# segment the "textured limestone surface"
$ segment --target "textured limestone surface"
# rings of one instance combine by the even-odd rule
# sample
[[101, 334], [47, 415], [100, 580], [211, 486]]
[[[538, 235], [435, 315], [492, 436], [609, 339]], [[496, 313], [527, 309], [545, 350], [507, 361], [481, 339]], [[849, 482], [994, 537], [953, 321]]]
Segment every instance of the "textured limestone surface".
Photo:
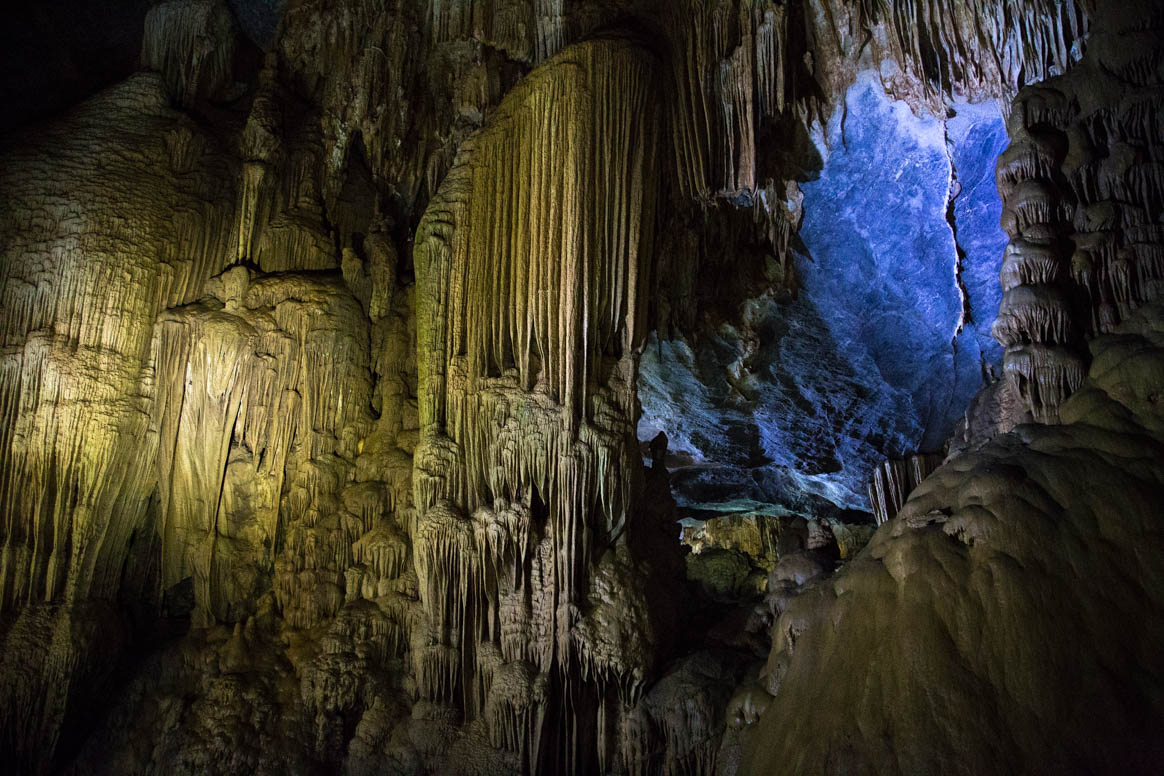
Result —
[[843, 508], [869, 509], [865, 484], [877, 462], [918, 450], [939, 451], [986, 377], [1000, 371], [1001, 353], [989, 330], [999, 303], [998, 274], [1007, 237], [998, 224], [1002, 205], [993, 183], [994, 163], [1007, 141], [999, 103], [952, 102], [941, 119], [888, 98], [877, 74], [868, 70], [859, 76], [824, 124], [814, 124], [812, 140], [821, 167], [797, 187], [802, 247], [796, 253], [797, 298], [789, 304], [762, 297], [747, 302], [737, 325], [722, 325], [695, 340], [663, 340], [645, 350], [640, 377], [641, 438], [666, 429], [673, 455], [685, 457], [675, 479], [681, 505], [737, 500], [795, 508], [820, 497]]
[[[1164, 422], [1159, 399], [1164, 380], [1164, 334], [1159, 303], [1092, 345], [1090, 378], [1061, 407], [1062, 426], [1024, 425], [945, 465], [921, 484], [899, 515], [875, 534], [867, 549], [840, 573], [794, 598], [775, 623], [773, 649], [761, 681], [774, 696], [753, 729], [742, 773], [1151, 773], [1162, 755], [1158, 729], [1164, 710], [1164, 669], [1158, 657], [1164, 638], [1164, 580], [1158, 558], [1164, 547], [1160, 506], [1164, 491]], [[823, 677], [860, 677], [836, 682]]]
[[[1151, 511], [1159, 502], [1159, 158], [1157, 17], [1116, 13], [1087, 33], [1099, 9], [1056, 0], [715, 2], [499, 0], [168, 0], [141, 5], [128, 35], [138, 72], [50, 120], [0, 137], [0, 761], [16, 773], [733, 774], [877, 763], [879, 772], [974, 769], [990, 750], [1015, 764], [1134, 751], [1157, 714], [1158, 576]], [[923, 481], [909, 454], [943, 436], [1002, 349], [1006, 373], [970, 402], [951, 449], [971, 451]], [[851, 510], [882, 455], [882, 528]], [[36, 27], [25, 42], [50, 65], [66, 59], [77, 29], [55, 40]], [[895, 224], [866, 217], [879, 190], [910, 206]], [[992, 106], [1016, 96], [993, 198], [990, 171], [1004, 141]], [[987, 261], [999, 211], [1011, 242], [998, 279]], [[1068, 658], [1095, 669], [1046, 702]], [[702, 455], [740, 471], [696, 489]], [[1046, 726], [1071, 730], [1078, 745], [1051, 751]], [[1073, 695], [1101, 710], [1090, 740], [1078, 732], [1087, 720]], [[973, 704], [1000, 698], [997, 729]], [[1021, 464], [1039, 490], [1010, 476]]]
[[[1012, 143], [999, 159], [996, 179], [1004, 203], [1002, 223], [1011, 238], [1000, 274], [1003, 296], [993, 333], [1005, 347], [1005, 378], [986, 387], [972, 403], [945, 464], [920, 483], [895, 517], [880, 527], [865, 550], [841, 570], [774, 602], [773, 648], [758, 681], [764, 694], [741, 700], [745, 725], [725, 735], [724, 750], [740, 741], [743, 773], [1151, 773], [1158, 769], [1164, 689], [1161, 551], [1164, 486], [1161, 403], [1164, 375], [1156, 236], [1159, 211], [1152, 154], [1159, 145], [1161, 124], [1136, 120], [1145, 104], [1159, 105], [1161, 11], [1132, 6], [1099, 15], [1082, 62], [1067, 74], [1017, 95], [1007, 127]], [[820, 681], [824, 677], [861, 677], [858, 681]]]

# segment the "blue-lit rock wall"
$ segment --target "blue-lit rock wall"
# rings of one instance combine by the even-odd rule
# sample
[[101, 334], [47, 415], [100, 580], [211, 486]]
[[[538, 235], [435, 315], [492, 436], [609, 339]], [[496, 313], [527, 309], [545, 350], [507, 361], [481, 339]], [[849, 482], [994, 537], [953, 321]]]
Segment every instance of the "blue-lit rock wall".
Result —
[[858, 81], [815, 139], [824, 164], [815, 179], [804, 183], [803, 253], [796, 258], [801, 292], [790, 305], [755, 299], [744, 304], [739, 324], [701, 333], [695, 348], [683, 341], [651, 342], [641, 362], [642, 438], [664, 430], [671, 440], [677, 496], [687, 506], [775, 504], [804, 508], [817, 496], [847, 508], [868, 509], [864, 481], [878, 459], [917, 450], [939, 450], [1001, 352], [988, 333], [999, 303], [998, 271], [1007, 239], [999, 227], [1000, 205], [993, 179], [994, 163], [1006, 144], [1005, 129], [996, 105], [956, 105], [949, 120], [914, 115], [905, 104], [889, 99], [871, 73]]
[[1000, 225], [1002, 206], [994, 177], [995, 163], [1010, 142], [996, 105], [956, 105], [956, 115], [946, 122], [947, 131], [957, 182], [953, 204], [958, 246], [965, 252], [961, 277], [968, 295], [970, 317], [966, 327], [974, 334], [966, 339], [973, 341], [973, 352], [989, 367], [996, 368], [1001, 364], [1002, 347], [991, 335], [990, 328], [996, 316], [1002, 294], [999, 277], [1002, 256], [1008, 240]]

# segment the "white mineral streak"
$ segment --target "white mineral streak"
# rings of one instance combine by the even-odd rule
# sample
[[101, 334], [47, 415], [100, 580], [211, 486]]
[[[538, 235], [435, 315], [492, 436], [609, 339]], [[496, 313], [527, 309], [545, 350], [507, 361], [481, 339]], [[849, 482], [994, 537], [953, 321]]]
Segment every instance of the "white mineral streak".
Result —
[[941, 463], [939, 455], [916, 454], [903, 459], [893, 459], [884, 461], [873, 473], [868, 486], [870, 503], [878, 526], [895, 517], [913, 490]]

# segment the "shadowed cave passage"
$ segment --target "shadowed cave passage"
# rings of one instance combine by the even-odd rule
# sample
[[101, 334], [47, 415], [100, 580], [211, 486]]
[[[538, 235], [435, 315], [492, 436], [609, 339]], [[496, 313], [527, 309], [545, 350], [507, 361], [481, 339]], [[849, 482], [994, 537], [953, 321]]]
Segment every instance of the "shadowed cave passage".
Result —
[[20, 11], [0, 83], [0, 425], [0, 770], [30, 776], [301, 774], [308, 776], [626, 776], [1156, 774], [1164, 753], [1164, 165], [1164, 9], [1147, 0], [877, 0], [142, 0], [107, 9], [91, 0]]

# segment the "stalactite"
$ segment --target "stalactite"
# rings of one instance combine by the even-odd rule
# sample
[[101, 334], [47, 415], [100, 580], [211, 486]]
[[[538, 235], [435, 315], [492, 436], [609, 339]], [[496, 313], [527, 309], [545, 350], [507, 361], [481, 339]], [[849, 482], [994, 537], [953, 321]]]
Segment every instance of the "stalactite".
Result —
[[487, 693], [484, 715], [491, 742], [496, 748], [528, 753], [534, 750], [534, 738], [537, 733], [537, 715], [546, 698], [546, 676], [538, 673], [536, 668], [528, 663], [518, 661], [504, 663], [496, 670]]
[[1064, 291], [1070, 257], [1063, 240], [1074, 211], [1064, 199], [1065, 188], [1058, 170], [1067, 150], [1064, 132], [1075, 110], [1067, 96], [1050, 87], [1027, 87], [1016, 100], [1010, 123], [1012, 145], [999, 159], [996, 175], [1004, 206], [1002, 224], [1012, 240], [999, 278], [1006, 291], [992, 333], [1007, 349], [1004, 358], [1005, 372], [1011, 388], [1025, 403], [1028, 411], [1040, 421], [1054, 421], [1058, 402], [1068, 394], [1050, 386], [1062, 384], [1059, 361], [1028, 357], [1030, 345], [1042, 353], [1048, 347], [1065, 352], [1075, 344], [1078, 332], [1074, 325], [1069, 293]]
[[706, 199], [717, 194], [750, 191], [757, 187], [756, 136], [762, 122], [779, 114], [785, 108], [788, 37], [786, 8], [773, 3], [715, 3], [668, 4], [663, 15], [677, 49], [672, 59], [672, 84], [678, 97], [670, 104], [676, 176], [685, 197]]
[[[746, 243], [763, 253], [765, 292], [789, 294], [801, 196], [760, 148], [768, 133], [822, 117], [872, 54], [890, 91], [919, 108], [950, 96], [997, 97], [1066, 65], [1088, 22], [1073, 3], [978, 0], [957, 8], [937, 0], [571, 4], [556, 0], [442, 0], [426, 3], [325, 0], [290, 4], [257, 78], [236, 49], [235, 21], [221, 0], [166, 0], [148, 12], [141, 73], [4, 153], [0, 182], [10, 205], [0, 217], [0, 339], [0, 612], [21, 618], [1, 637], [47, 644], [43, 664], [0, 662], [0, 685], [16, 687], [0, 724], [50, 752], [72, 687], [117, 659], [93, 646], [116, 619], [99, 607], [82, 623], [83, 601], [124, 595], [129, 572], [160, 612], [194, 588], [193, 635], [175, 651], [186, 687], [173, 692], [194, 721], [164, 731], [199, 738], [191, 768], [214, 770], [211, 748], [275, 726], [255, 697], [268, 692], [317, 762], [338, 762], [352, 724], [394, 726], [391, 768], [432, 771], [457, 747], [499, 748], [528, 771], [595, 759], [604, 771], [710, 773], [725, 693], [739, 677], [717, 675], [651, 696], [665, 634], [649, 591], [663, 576], [631, 538], [648, 529], [634, 423], [636, 368], [668, 250], [680, 252], [671, 304], [680, 323], [697, 315], [691, 257]], [[1155, 99], [1125, 95], [1102, 110], [1058, 85], [1026, 92], [1015, 113], [1022, 127], [998, 172], [1015, 237], [1002, 272], [1007, 297], [997, 330], [1009, 347], [1007, 373], [1040, 418], [1080, 382], [1078, 292], [1086, 287], [1095, 330], [1107, 330], [1160, 290], [1164, 268]], [[1113, 76], [1143, 82], [1158, 62], [1112, 53]], [[274, 750], [265, 738], [231, 763], [244, 771]], [[688, 221], [657, 244], [664, 207]], [[882, 485], [881, 502], [902, 501], [898, 481]], [[407, 261], [414, 219], [431, 196]], [[625, 37], [610, 26], [633, 17]], [[40, 678], [60, 692], [39, 695]]]
[[175, 102], [187, 106], [200, 97], [212, 96], [230, 84], [231, 62], [235, 48], [235, 24], [228, 6], [220, 0], [168, 0], [152, 7], [146, 17], [141, 61], [145, 66], [163, 74], [170, 93]]
[[[275, 567], [277, 599], [285, 611], [300, 610], [303, 597], [313, 599], [294, 619], [302, 625], [335, 613], [341, 600], [343, 572], [351, 564], [352, 544], [362, 530], [359, 520], [319, 510], [335, 501], [348, 468], [330, 457], [345, 450], [345, 429], [363, 428], [370, 389], [367, 367], [367, 333], [355, 324], [362, 319], [354, 299], [332, 282], [287, 275], [249, 280], [246, 268], [236, 267], [208, 286], [221, 297], [216, 304], [200, 304], [168, 311], [157, 324], [154, 345], [155, 376], [166, 389], [155, 404], [153, 424], [159, 437], [158, 481], [168, 484], [161, 492], [162, 584], [164, 589], [193, 574], [201, 610], [220, 618], [229, 615], [213, 601], [229, 592], [216, 592], [212, 565], [254, 562], [271, 569], [273, 547], [280, 542], [284, 552]], [[266, 540], [253, 559], [234, 540], [232, 553], [225, 552], [238, 520], [254, 524]], [[291, 492], [281, 499], [289, 456], [307, 454], [288, 486]], [[263, 497], [240, 499], [236, 511], [232, 494], [240, 482]], [[321, 351], [341, 355], [337, 360], [319, 358]], [[309, 581], [306, 587], [292, 579], [301, 574]], [[320, 598], [311, 589], [322, 584]]]
[[281, 149], [281, 117], [277, 106], [275, 82], [277, 63], [269, 56], [260, 77], [259, 88], [242, 134], [241, 151], [244, 160], [239, 195], [238, 213], [236, 217], [237, 239], [237, 257], [240, 261], [256, 257], [256, 232], [261, 233], [271, 200], [269, 171]]
[[1054, 286], [1029, 284], [1014, 287], [1004, 294], [997, 319], [992, 328], [995, 338], [1007, 348], [1031, 342], [1044, 343], [1059, 343], [1071, 341], [1075, 335], [1070, 306], [1066, 297]]
[[1158, 104], [1158, 96], [1128, 87], [1141, 82], [1138, 69], [1145, 50], [1134, 41], [1101, 29], [1093, 38], [1087, 64], [1043, 84], [1025, 88], [1015, 99], [1010, 121], [1011, 145], [998, 162], [997, 181], [1004, 203], [1003, 227], [1013, 238], [1002, 267], [1001, 280], [1005, 293], [993, 334], [1007, 347], [1005, 362], [1007, 378], [1036, 420], [1055, 423], [1058, 404], [1079, 386], [1085, 373], [1081, 341], [1111, 330], [1157, 293], [1159, 270], [1154, 259], [1161, 241], [1154, 226], [1141, 242], [1128, 226], [1152, 223], [1164, 209], [1161, 193], [1164, 177], [1148, 157], [1160, 134], [1146, 119], [1149, 104]]
[[902, 459], [886, 460], [875, 470], [868, 486], [870, 503], [877, 525], [882, 525], [896, 516], [912, 492], [941, 462], [940, 456], [931, 454], [915, 454]]
[[[196, 132], [166, 105], [158, 76], [142, 73], [80, 109], [27, 148], [8, 153], [1, 174], [9, 205], [0, 224], [0, 244], [6, 257], [3, 270], [3, 383], [0, 387], [0, 445], [4, 463], [0, 477], [0, 610], [26, 603], [110, 595], [116, 590], [128, 538], [143, 523], [152, 485], [151, 462], [158, 440], [148, 427], [149, 407], [158, 386], [149, 354], [153, 319], [163, 308], [189, 301], [231, 250], [222, 199], [203, 199], [206, 189], [229, 192], [229, 169], [217, 164], [202, 165], [196, 173], [176, 180], [171, 173], [167, 131]], [[51, 159], [38, 153], [42, 142], [55, 148]], [[191, 134], [189, 147], [212, 144]], [[108, 197], [110, 187], [124, 193], [113, 201]], [[101, 169], [99, 177], [81, 173]]]
[[571, 627], [570, 636], [584, 678], [614, 689], [623, 705], [632, 706], [638, 701], [652, 667], [653, 655], [652, 632], [646, 602], [642, 595], [643, 586], [626, 554], [611, 551], [606, 554], [593, 572], [587, 613]]
[[[484, 129], [467, 141], [418, 232], [416, 243], [421, 430], [413, 479], [418, 516], [413, 552], [431, 630], [412, 650], [421, 696], [463, 706], [467, 716], [483, 715], [493, 743], [535, 759], [551, 675], [562, 675], [580, 654], [583, 681], [620, 687], [627, 696], [637, 695], [646, 677], [646, 664], [625, 664], [603, 645], [608, 634], [584, 618], [579, 608], [597, 607], [591, 615], [623, 634], [620, 645], [648, 638], [636, 654], [649, 652], [649, 619], [614, 601], [634, 594], [631, 581], [588, 604], [596, 538], [622, 535], [633, 508], [632, 477], [637, 460], [633, 431], [634, 352], [642, 341], [656, 192], [652, 58], [624, 38], [610, 37], [574, 47], [527, 77], [505, 100]], [[472, 676], [461, 669], [474, 654]]]
[[566, 37], [577, 38], [573, 31], [567, 28], [570, 20], [562, 0], [537, 0], [527, 3], [504, 2], [500, 0], [435, 0], [429, 4], [427, 24], [430, 39], [435, 43], [472, 39], [482, 40], [504, 51], [510, 58], [534, 64], [540, 63], [559, 52]]
[[1015, 381], [1018, 393], [1034, 410], [1036, 419], [1042, 422], [1055, 422], [1048, 409], [1056, 406], [1079, 387], [1085, 375], [1085, 365], [1080, 357], [1065, 349], [1039, 344], [1032, 344], [1018, 347], [1008, 352], [1004, 367], [1008, 377]]

